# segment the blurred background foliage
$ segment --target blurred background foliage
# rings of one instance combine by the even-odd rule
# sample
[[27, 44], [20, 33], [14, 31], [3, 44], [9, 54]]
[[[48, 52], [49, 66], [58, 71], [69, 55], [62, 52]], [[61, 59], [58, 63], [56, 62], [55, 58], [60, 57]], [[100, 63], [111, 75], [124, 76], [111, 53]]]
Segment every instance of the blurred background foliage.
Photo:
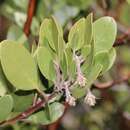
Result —
[[[112, 69], [101, 77], [100, 76], [96, 82], [105, 82], [113, 80], [118, 80], [125, 77], [126, 75], [130, 74], [130, 38], [130, 34], [127, 34], [130, 29], [130, 0], [37, 0], [35, 14], [32, 21], [31, 28], [31, 32], [28, 38], [23, 31], [24, 26], [27, 16], [27, 12], [29, 0], [0, 0], [0, 41], [5, 39], [9, 39], [18, 40], [27, 43], [32, 43], [37, 42], [37, 39], [40, 25], [44, 18], [53, 15], [56, 17], [63, 27], [65, 31], [64, 34], [65, 40], [68, 34], [68, 31], [75, 21], [84, 16], [87, 16], [92, 11], [94, 15], [94, 19], [102, 16], [107, 15], [114, 17], [117, 22], [118, 28], [118, 36], [125, 34], [129, 36], [122, 42], [126, 45], [116, 47], [117, 52], [117, 56], [116, 61]], [[53, 130], [98, 130], [130, 130], [130, 84], [129, 79], [125, 82], [121, 82], [120, 84], [115, 84], [108, 88], [104, 89], [99, 89], [93, 86], [93, 92], [97, 97], [97, 102], [96, 106], [91, 108], [83, 104], [79, 101], [77, 106], [72, 108], [68, 108], [65, 115], [62, 119], [51, 126], [45, 126], [39, 125], [37, 126], [32, 124], [20, 122], [11, 126], [1, 127], [0, 126], [0, 130], [35, 130], [39, 129], [44, 130], [44, 129]]]

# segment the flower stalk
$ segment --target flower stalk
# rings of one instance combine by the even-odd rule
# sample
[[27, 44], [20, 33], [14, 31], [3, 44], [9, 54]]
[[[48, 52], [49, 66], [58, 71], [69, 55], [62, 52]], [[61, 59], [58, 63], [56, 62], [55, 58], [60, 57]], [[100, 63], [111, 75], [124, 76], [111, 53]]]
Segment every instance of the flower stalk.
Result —
[[86, 84], [86, 79], [84, 75], [81, 70], [81, 65], [82, 61], [80, 57], [78, 57], [74, 52], [74, 57], [76, 65], [77, 73], [77, 80], [76, 78], [77, 84], [78, 84], [82, 87], [84, 87]]

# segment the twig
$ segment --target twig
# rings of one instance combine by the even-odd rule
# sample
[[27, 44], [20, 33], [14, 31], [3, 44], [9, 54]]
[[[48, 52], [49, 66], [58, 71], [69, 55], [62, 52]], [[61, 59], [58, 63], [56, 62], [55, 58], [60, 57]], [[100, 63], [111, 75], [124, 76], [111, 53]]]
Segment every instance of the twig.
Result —
[[33, 103], [33, 105], [34, 107], [37, 101], [38, 96], [37, 92], [34, 96]]
[[[12, 118], [8, 120], [6, 120], [2, 122], [0, 122], [0, 125], [5, 125], [12, 124], [16, 122], [26, 118], [36, 111], [43, 107], [45, 104], [46, 103], [45, 100], [40, 100], [42, 101], [38, 101], [34, 106], [32, 106], [23, 112]], [[54, 93], [48, 97], [48, 101], [52, 99], [55, 95]]]
[[103, 83], [96, 83], [95, 82], [94, 87], [101, 89], [109, 88], [115, 85], [120, 84], [123, 82], [127, 82], [128, 81], [130, 77], [130, 73], [126, 76], [125, 76], [122, 78], [118, 80], [114, 80]]
[[27, 17], [24, 27], [24, 32], [28, 37], [30, 33], [31, 22], [32, 24], [32, 18], [33, 18], [36, 6], [36, 0], [29, 0], [28, 10], [27, 13]]
[[130, 35], [130, 29], [128, 29], [127, 32], [122, 35], [118, 38], [117, 39], [114, 44], [113, 46], [116, 47], [117, 46], [124, 45], [125, 41], [127, 41], [127, 40]]

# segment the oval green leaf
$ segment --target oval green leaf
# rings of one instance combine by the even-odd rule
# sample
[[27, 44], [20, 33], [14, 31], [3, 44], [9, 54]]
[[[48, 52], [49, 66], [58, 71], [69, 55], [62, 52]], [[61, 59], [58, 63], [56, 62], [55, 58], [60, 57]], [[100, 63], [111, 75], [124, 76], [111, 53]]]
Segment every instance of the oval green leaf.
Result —
[[16, 94], [12, 94], [13, 102], [14, 100], [14, 105], [13, 112], [22, 112], [26, 110], [28, 108], [33, 104], [34, 94], [28, 94], [24, 95], [26, 94], [22, 95], [18, 94], [14, 93]]
[[74, 24], [71, 29], [69, 33], [68, 40], [68, 42], [73, 50], [77, 50], [81, 49], [82, 45], [83, 47], [84, 41], [84, 34], [85, 22], [85, 18], [83, 18], [81, 19]]
[[10, 82], [12, 85], [18, 89], [24, 90], [28, 90], [37, 89], [38, 87], [38, 77], [37, 66], [34, 60], [25, 47], [21, 45], [16, 43], [16, 42], [6, 40], [1, 43], [1, 48], [0, 46], [1, 51], [0, 56], [2, 68], [4, 73], [6, 77]]
[[109, 50], [108, 54], [109, 52], [109, 64], [107, 69], [106, 70], [106, 71], [110, 69], [114, 63], [114, 62], [116, 58], [116, 52], [115, 48], [111, 48], [113, 49]]
[[45, 19], [42, 23], [40, 28], [39, 37], [39, 42], [41, 46], [45, 46], [44, 43], [45, 39], [47, 39], [51, 48], [55, 50], [56, 50], [55, 47], [54, 43], [57, 42], [55, 36], [54, 38], [55, 30], [53, 28], [53, 23], [51, 19]]
[[38, 65], [41, 72], [46, 78], [52, 81], [55, 81], [56, 77], [54, 66], [53, 60], [53, 56], [51, 54], [48, 50], [48, 49], [42, 46], [43, 47], [39, 47], [38, 49], [37, 58]]
[[8, 91], [8, 86], [7, 79], [6, 79], [2, 69], [1, 64], [0, 65], [0, 96], [4, 96]]
[[13, 106], [13, 100], [11, 96], [10, 95], [6, 95], [0, 98], [0, 121], [2, 121], [6, 119], [8, 117], [12, 110]]
[[111, 17], [106, 16], [108, 17], [103, 17], [95, 21], [93, 27], [94, 31], [95, 45], [95, 53], [97, 53], [101, 51], [106, 51], [110, 50], [115, 40], [117, 32], [117, 26], [115, 20]]
[[58, 35], [61, 34], [59, 35], [63, 37], [63, 33], [62, 28], [59, 23], [58, 23], [54, 17], [50, 18], [52, 19], [45, 19], [42, 24], [40, 28], [39, 39], [40, 45], [43, 45], [44, 47], [44, 40], [47, 39], [51, 48], [56, 51], [57, 54], [58, 52]]
[[104, 52], [97, 53], [95, 57], [94, 56], [94, 60], [95, 64], [101, 64], [103, 66], [102, 71], [102, 73], [108, 68], [109, 64], [109, 56], [108, 51], [102, 51]]
[[95, 64], [101, 64], [103, 66], [102, 70], [102, 74], [107, 71], [111, 68], [115, 60], [116, 56], [116, 52], [114, 48], [113, 48], [109, 51], [104, 51], [96, 54], [96, 56], [94, 58]]
[[85, 43], [86, 44], [88, 45], [91, 44], [93, 33], [93, 22], [92, 24], [93, 20], [93, 14], [92, 13], [90, 14], [86, 17], [85, 24], [85, 33], [84, 31], [85, 41], [84, 39]]

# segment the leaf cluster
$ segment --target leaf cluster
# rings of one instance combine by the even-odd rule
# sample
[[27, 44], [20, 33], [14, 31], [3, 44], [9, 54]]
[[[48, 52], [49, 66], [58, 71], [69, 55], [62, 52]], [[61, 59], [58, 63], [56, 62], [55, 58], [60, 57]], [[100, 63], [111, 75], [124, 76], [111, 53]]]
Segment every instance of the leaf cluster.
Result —
[[[41, 25], [39, 33], [39, 41], [38, 45], [33, 44], [31, 52], [27, 49], [27, 45], [24, 41], [18, 40], [15, 41], [9, 40], [2, 41], [0, 44], [0, 105], [0, 121], [2, 121], [13, 117], [17, 114], [24, 111], [29, 107], [39, 100], [43, 100], [39, 92], [45, 97], [53, 92], [57, 93], [56, 97], [52, 100], [46, 103], [46, 106], [44, 106], [38, 111], [37, 111], [25, 120], [35, 123], [48, 124], [52, 123], [62, 116], [64, 109], [63, 101], [68, 97], [67, 101], [70, 100], [73, 95], [76, 99], [85, 96], [87, 89], [91, 87], [91, 84], [95, 81], [97, 77], [101, 75], [107, 71], [111, 68], [114, 62], [116, 55], [115, 49], [112, 47], [115, 40], [117, 29], [116, 24], [113, 18], [109, 17], [103, 17], [93, 22], [93, 15], [89, 14], [86, 18], [82, 18], [75, 23], [71, 28], [69, 33], [67, 43], [63, 37], [63, 32], [62, 28], [58, 22], [54, 17], [44, 19]], [[80, 79], [83, 76], [84, 81]], [[47, 84], [44, 82], [47, 81]]]

